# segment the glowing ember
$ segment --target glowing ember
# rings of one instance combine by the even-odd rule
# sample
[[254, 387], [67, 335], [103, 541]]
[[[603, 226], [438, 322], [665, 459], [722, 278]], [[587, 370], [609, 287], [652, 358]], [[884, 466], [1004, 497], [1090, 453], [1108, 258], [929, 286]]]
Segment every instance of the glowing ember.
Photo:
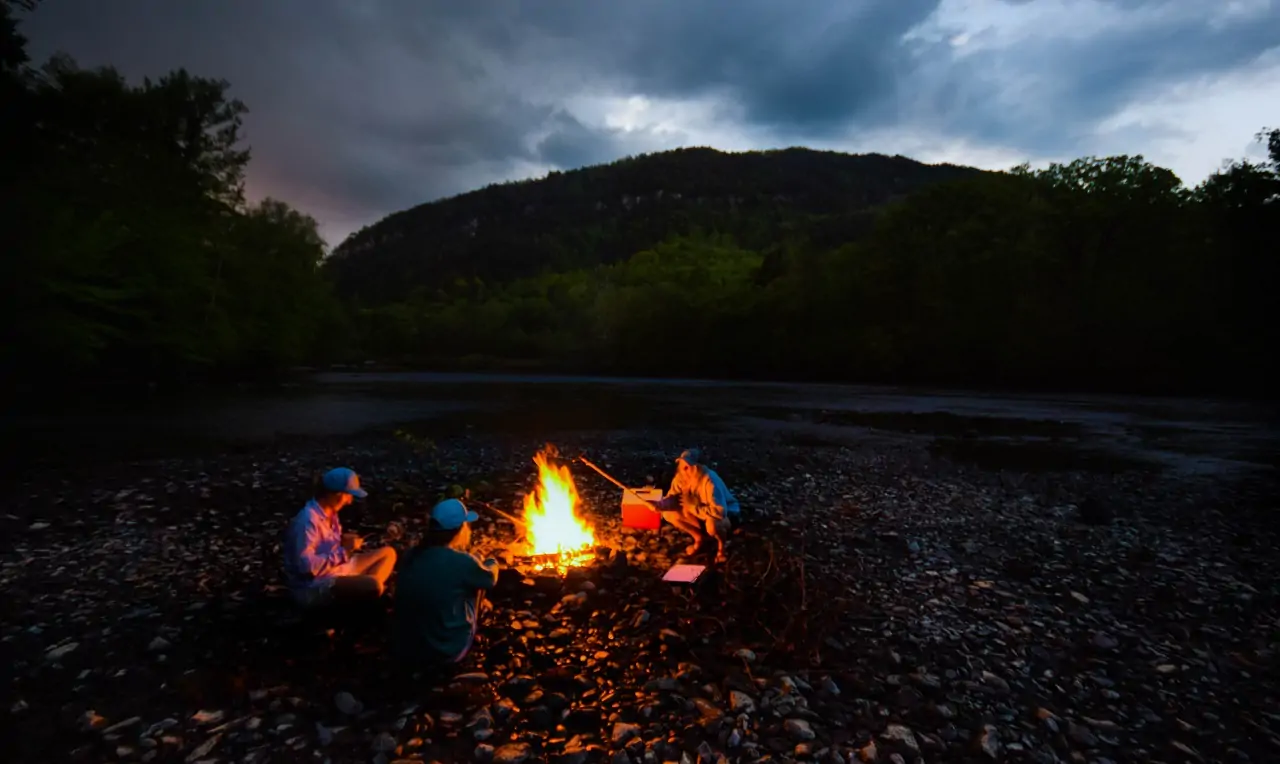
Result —
[[556, 569], [563, 574], [568, 568], [583, 565], [594, 557], [594, 531], [577, 514], [579, 498], [568, 467], [552, 465], [549, 460], [557, 455], [551, 446], [533, 457], [539, 473], [539, 481], [535, 491], [525, 496], [524, 516], [531, 557], [542, 558], [535, 564], [538, 570]]

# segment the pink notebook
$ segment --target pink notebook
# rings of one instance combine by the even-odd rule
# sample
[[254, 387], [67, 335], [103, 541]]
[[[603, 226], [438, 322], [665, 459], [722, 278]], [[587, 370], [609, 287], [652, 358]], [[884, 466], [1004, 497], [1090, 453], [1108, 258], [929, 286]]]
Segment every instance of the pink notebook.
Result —
[[694, 583], [702, 574], [707, 567], [701, 565], [677, 564], [668, 570], [664, 575], [662, 580], [667, 582], [676, 583]]

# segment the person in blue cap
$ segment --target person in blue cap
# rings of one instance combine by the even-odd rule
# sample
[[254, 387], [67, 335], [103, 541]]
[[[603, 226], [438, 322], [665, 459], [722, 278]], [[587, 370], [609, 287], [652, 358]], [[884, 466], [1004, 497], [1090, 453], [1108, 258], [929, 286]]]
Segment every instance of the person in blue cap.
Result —
[[361, 488], [358, 475], [348, 467], [331, 469], [319, 478], [313, 497], [292, 520], [286, 531], [283, 548], [285, 578], [294, 597], [301, 605], [309, 607], [331, 603], [378, 599], [384, 592], [386, 583], [394, 569], [396, 560], [395, 550], [388, 546], [361, 552], [364, 540], [356, 534], [344, 534], [338, 513], [354, 500], [367, 498], [367, 492]]
[[686, 551], [687, 555], [695, 555], [709, 536], [717, 542], [716, 562], [726, 562], [726, 543], [731, 530], [731, 523], [739, 520], [740, 508], [738, 501], [715, 471], [700, 463], [701, 455], [698, 449], [687, 449], [676, 458], [677, 470], [666, 496], [656, 503], [656, 507], [670, 524], [690, 535], [693, 541]]
[[499, 565], [493, 558], [482, 562], [468, 550], [471, 539], [470, 524], [479, 518], [458, 499], [447, 499], [437, 504], [431, 511], [428, 529], [417, 547], [411, 552], [398, 580], [395, 602], [399, 647], [403, 658], [412, 664], [427, 666], [462, 662], [473, 645], [485, 592], [493, 588], [498, 581]]

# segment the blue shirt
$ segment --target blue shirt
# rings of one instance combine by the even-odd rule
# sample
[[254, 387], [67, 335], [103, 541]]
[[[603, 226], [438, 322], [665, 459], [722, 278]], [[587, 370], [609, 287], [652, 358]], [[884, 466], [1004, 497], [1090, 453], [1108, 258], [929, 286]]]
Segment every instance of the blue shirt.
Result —
[[285, 577], [291, 589], [298, 590], [322, 585], [326, 579], [339, 575], [339, 570], [348, 560], [348, 555], [342, 544], [342, 528], [336, 512], [329, 514], [312, 498], [293, 519], [287, 529], [283, 544], [283, 560]]
[[735, 517], [741, 512], [738, 501], [715, 471], [702, 465], [697, 465], [687, 478], [677, 471], [669, 490], [661, 505], [665, 508], [671, 508], [686, 503], [690, 505], [700, 519], [721, 519], [727, 517]]

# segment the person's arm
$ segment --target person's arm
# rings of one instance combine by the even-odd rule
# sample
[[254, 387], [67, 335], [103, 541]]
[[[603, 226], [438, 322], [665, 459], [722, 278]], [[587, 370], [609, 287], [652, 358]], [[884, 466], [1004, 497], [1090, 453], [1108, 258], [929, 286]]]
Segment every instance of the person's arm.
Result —
[[655, 502], [651, 502], [652, 506], [659, 511], [673, 511], [680, 508], [680, 498], [678, 494], [668, 495], [661, 499]]
[[465, 555], [470, 561], [464, 575], [464, 580], [467, 585], [478, 590], [489, 590], [496, 585], [499, 575], [499, 567], [497, 561], [490, 559], [482, 563], [474, 556], [470, 554]]
[[347, 555], [341, 544], [337, 544], [326, 554], [320, 552], [319, 547], [325, 536], [325, 530], [310, 517], [307, 522], [293, 531], [299, 535], [297, 546], [300, 570], [315, 578], [322, 576], [331, 569], [341, 565], [347, 560]]
[[709, 487], [707, 499], [704, 503], [709, 520], [721, 521], [727, 516], [728, 508], [728, 490], [716, 481], [707, 478]]
[[669, 488], [665, 496], [656, 502], [653, 502], [653, 506], [660, 511], [673, 511], [679, 509], [681, 504], [680, 495], [683, 489], [678, 471], [673, 479]]

